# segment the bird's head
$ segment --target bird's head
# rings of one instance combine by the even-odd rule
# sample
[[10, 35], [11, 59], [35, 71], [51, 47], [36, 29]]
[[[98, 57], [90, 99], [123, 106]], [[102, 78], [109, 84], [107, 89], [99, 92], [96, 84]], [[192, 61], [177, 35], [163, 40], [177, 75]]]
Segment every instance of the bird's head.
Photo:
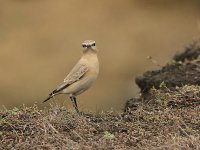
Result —
[[97, 52], [96, 43], [95, 41], [91, 40], [87, 40], [83, 42], [82, 45], [82, 47], [85, 49], [82, 51], [86, 52], [89, 51], [89, 50], [93, 52]]

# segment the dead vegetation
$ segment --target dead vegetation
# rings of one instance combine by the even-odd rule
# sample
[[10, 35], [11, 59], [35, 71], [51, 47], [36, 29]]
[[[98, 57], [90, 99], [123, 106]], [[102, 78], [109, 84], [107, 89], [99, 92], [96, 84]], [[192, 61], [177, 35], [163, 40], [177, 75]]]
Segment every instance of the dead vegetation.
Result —
[[[133, 109], [127, 109], [125, 113], [115, 114], [112, 112], [107, 112], [99, 114], [84, 114], [79, 116], [76, 113], [67, 111], [64, 107], [52, 107], [51, 109], [39, 110], [36, 105], [29, 107], [14, 108], [13, 110], [1, 110], [0, 117], [0, 140], [1, 142], [0, 149], [200, 149], [200, 86], [186, 86], [179, 88], [175, 91], [171, 91], [164, 86], [159, 91], [154, 88], [151, 89], [151, 95], [148, 102], [141, 102]], [[177, 107], [179, 103], [183, 106], [188, 106], [186, 107]]]

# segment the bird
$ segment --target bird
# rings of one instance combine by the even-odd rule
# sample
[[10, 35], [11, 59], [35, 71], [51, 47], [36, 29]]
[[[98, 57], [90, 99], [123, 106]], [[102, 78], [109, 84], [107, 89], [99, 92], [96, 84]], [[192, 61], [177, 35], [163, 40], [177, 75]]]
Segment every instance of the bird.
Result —
[[87, 89], [91, 87], [91, 86], [97, 78], [99, 73], [99, 63], [97, 55], [98, 49], [97, 51], [96, 42], [93, 40], [87, 40], [82, 43], [82, 48], [83, 53], [81, 58], [80, 59], [70, 72], [65, 78], [62, 84], [59, 85], [56, 89], [52, 91], [49, 95], [43, 102], [43, 103], [49, 100], [55, 96], [61, 94], [67, 94], [70, 98], [72, 102], [73, 106], [78, 114], [79, 114], [79, 111], [77, 103], [77, 99], [76, 97], [87, 90]]

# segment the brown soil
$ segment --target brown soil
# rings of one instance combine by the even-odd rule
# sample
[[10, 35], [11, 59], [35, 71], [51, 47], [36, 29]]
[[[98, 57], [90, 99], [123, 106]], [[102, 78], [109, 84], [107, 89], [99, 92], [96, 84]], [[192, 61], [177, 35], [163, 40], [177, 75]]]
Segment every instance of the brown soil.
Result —
[[136, 83], [139, 87], [141, 90], [142, 94], [148, 93], [149, 90], [154, 86], [154, 87], [159, 88], [160, 84], [163, 82], [165, 83], [167, 87], [171, 89], [172, 88], [177, 86], [190, 85], [200, 85], [200, 57], [199, 59], [200, 52], [200, 48], [197, 43], [195, 43], [186, 48], [185, 52], [180, 54], [176, 55], [170, 64], [168, 64], [161, 69], [160, 70], [152, 71], [147, 71], [147, 72], [143, 74], [144, 75], [135, 79]]

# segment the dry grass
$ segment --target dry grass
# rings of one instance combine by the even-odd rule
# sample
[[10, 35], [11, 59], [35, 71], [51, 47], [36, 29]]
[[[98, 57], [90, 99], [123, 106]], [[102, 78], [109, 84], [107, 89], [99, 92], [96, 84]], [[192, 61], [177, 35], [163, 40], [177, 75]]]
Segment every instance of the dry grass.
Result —
[[[13, 110], [1, 110], [0, 115], [0, 140], [1, 142], [0, 149], [81, 149], [154, 149], [158, 150], [165, 149], [200, 149], [200, 86], [185, 86], [172, 91], [162, 85], [161, 90], [152, 89], [148, 102], [140, 102], [135, 109], [129, 109], [127, 112], [116, 114], [111, 111], [98, 114], [84, 114], [79, 116], [73, 112], [67, 110], [63, 107], [55, 106], [49, 109], [43, 110], [39, 110], [36, 105], [29, 107], [14, 108]], [[176, 107], [180, 104], [181, 107]]]

